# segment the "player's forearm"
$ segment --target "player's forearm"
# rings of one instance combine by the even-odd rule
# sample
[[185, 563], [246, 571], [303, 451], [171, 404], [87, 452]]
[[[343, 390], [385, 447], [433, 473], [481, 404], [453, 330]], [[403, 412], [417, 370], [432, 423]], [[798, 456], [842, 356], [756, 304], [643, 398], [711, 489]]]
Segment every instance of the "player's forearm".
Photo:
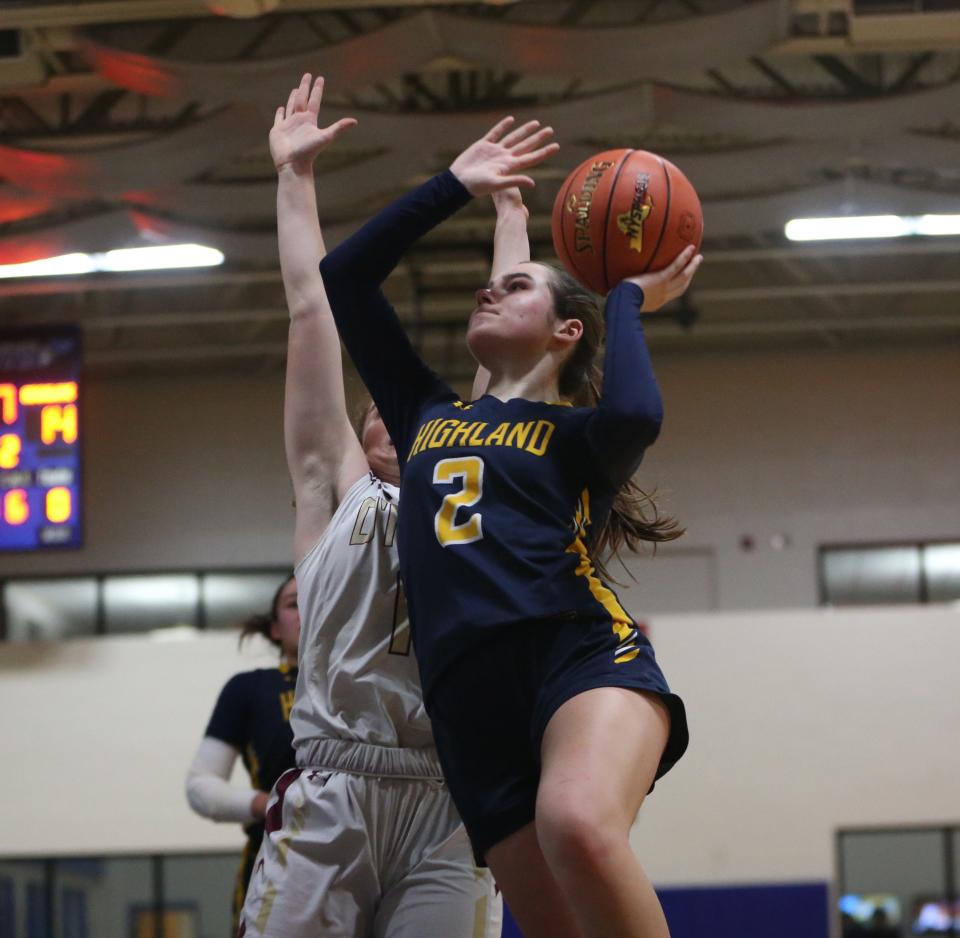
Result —
[[402, 450], [412, 416], [426, 397], [445, 387], [419, 357], [395, 311], [380, 288], [381, 283], [413, 242], [472, 198], [450, 172], [446, 171], [395, 202], [326, 256], [319, 266], [338, 332], [365, 385], [373, 398], [398, 449]]
[[470, 201], [471, 195], [448, 169], [396, 200], [376, 215], [326, 257], [321, 266], [329, 290], [333, 281], [339, 282], [344, 278], [363, 281], [371, 286], [379, 286], [399, 262], [404, 254], [418, 239]]
[[207, 776], [190, 774], [187, 779], [186, 790], [187, 799], [192, 809], [198, 814], [214, 821], [247, 824], [255, 820], [251, 807], [254, 797], [258, 794], [256, 790], [234, 786], [218, 778]]
[[257, 793], [255, 789], [230, 784], [229, 778], [238, 754], [234, 748], [221, 740], [208, 736], [202, 740], [187, 773], [185, 787], [187, 800], [194, 811], [202, 816], [218, 821], [230, 821], [240, 823], [249, 823], [255, 819], [251, 807], [253, 799]]
[[608, 295], [605, 313], [606, 331], [602, 394], [591, 429], [593, 447], [607, 466], [612, 481], [619, 483], [630, 477], [639, 465], [645, 449], [656, 440], [663, 418], [663, 405], [645, 338], [640, 310], [643, 302], [643, 290], [634, 284], [622, 283]]
[[297, 170], [287, 164], [278, 172], [277, 209], [278, 246], [281, 272], [291, 318], [309, 313], [322, 302], [323, 284], [319, 271], [319, 264], [325, 252], [317, 212], [315, 185], [312, 173]]
[[296, 490], [311, 482], [315, 485], [334, 472], [337, 458], [342, 458], [343, 438], [350, 430], [342, 381], [339, 342], [331, 322], [328, 330], [318, 330], [316, 321], [305, 316], [291, 321], [289, 328], [283, 415], [284, 442], [287, 465]]
[[284, 411], [285, 453], [295, 487], [317, 482], [317, 477], [333, 471], [338, 457], [342, 457], [343, 437], [350, 430], [347, 418], [339, 341], [319, 269], [324, 248], [317, 212], [313, 176], [284, 166], [278, 176], [278, 241], [282, 273], [291, 319], [289, 328]]
[[496, 277], [504, 271], [516, 265], [531, 260], [526, 213], [522, 204], [505, 206], [498, 205], [497, 218], [494, 236], [494, 247], [492, 269], [492, 277]]

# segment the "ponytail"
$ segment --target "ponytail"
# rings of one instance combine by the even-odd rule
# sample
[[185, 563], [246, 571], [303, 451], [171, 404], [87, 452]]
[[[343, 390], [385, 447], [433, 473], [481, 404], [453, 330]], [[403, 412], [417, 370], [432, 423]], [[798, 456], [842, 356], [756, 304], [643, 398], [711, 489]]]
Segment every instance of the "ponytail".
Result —
[[274, 594], [269, 611], [251, 615], [243, 623], [238, 643], [241, 647], [245, 641], [253, 635], [260, 634], [276, 647], [281, 648], [281, 642], [271, 635], [272, 628], [279, 616], [279, 605], [281, 594], [290, 581], [294, 579], [292, 571], [280, 584]]

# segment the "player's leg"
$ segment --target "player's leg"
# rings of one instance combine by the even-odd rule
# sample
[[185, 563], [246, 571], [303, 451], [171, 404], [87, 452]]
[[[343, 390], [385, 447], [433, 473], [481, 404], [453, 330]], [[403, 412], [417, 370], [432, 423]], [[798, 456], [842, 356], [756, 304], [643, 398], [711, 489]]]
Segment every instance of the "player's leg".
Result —
[[266, 834], [253, 872], [237, 938], [351, 938], [369, 933], [380, 889], [363, 818], [349, 790], [353, 777], [343, 773], [292, 770], [277, 781], [267, 811]]
[[571, 907], [543, 856], [534, 823], [529, 823], [488, 850], [486, 858], [505, 901], [525, 938], [581, 938], [581, 931], [577, 924]]
[[237, 933], [248, 887], [262, 841], [262, 835], [257, 828], [258, 835], [250, 836], [249, 832], [242, 854], [240, 867], [236, 877], [233, 896], [232, 911], [232, 917], [233, 935]]
[[471, 838], [475, 850], [483, 856], [525, 938], [580, 938], [567, 904], [540, 852], [533, 824], [539, 775], [539, 762], [533, 728], [533, 706], [537, 695], [535, 661], [531, 662], [531, 642], [525, 632], [493, 638], [450, 667], [434, 693], [431, 710], [435, 738], [448, 785]]
[[629, 830], [655, 777], [670, 734], [670, 712], [658, 696], [620, 687], [599, 687], [580, 693], [564, 702], [549, 719], [542, 741], [542, 770], [536, 810], [536, 829], [546, 862], [569, 901], [584, 938], [668, 938], [669, 931], [658, 900], [629, 843]]
[[398, 874], [388, 880], [376, 917], [373, 938], [500, 938], [502, 925], [502, 901], [496, 890], [490, 870], [476, 867], [471, 845], [445, 787], [424, 792], [422, 783], [408, 783], [409, 794], [406, 800], [419, 799], [416, 824], [409, 826], [409, 833], [399, 839], [400, 863], [391, 864]]

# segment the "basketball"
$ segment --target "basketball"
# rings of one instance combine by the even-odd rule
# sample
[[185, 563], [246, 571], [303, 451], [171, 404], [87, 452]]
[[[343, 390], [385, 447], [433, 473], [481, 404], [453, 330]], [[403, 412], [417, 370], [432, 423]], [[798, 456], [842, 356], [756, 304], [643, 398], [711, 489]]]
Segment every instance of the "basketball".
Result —
[[582, 163], [566, 178], [555, 199], [552, 215], [552, 237], [557, 256], [570, 273], [595, 292], [604, 294], [625, 277], [656, 271], [668, 266], [688, 244], [700, 246], [703, 229], [702, 211], [699, 199], [691, 183], [676, 166], [654, 153], [632, 149], [616, 149], [599, 153]]

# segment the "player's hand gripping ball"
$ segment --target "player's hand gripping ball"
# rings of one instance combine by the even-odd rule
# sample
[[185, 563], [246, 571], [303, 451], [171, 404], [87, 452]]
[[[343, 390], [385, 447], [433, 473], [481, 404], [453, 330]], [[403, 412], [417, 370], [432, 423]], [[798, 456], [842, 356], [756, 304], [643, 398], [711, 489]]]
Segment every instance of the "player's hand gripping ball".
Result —
[[643, 150], [618, 149], [602, 152], [582, 163], [564, 181], [555, 200], [552, 217], [553, 244], [558, 257], [570, 273], [595, 292], [605, 294], [624, 278], [665, 269], [687, 245], [700, 246], [703, 230], [702, 210], [698, 196], [690, 182], [676, 166], [655, 154]]

